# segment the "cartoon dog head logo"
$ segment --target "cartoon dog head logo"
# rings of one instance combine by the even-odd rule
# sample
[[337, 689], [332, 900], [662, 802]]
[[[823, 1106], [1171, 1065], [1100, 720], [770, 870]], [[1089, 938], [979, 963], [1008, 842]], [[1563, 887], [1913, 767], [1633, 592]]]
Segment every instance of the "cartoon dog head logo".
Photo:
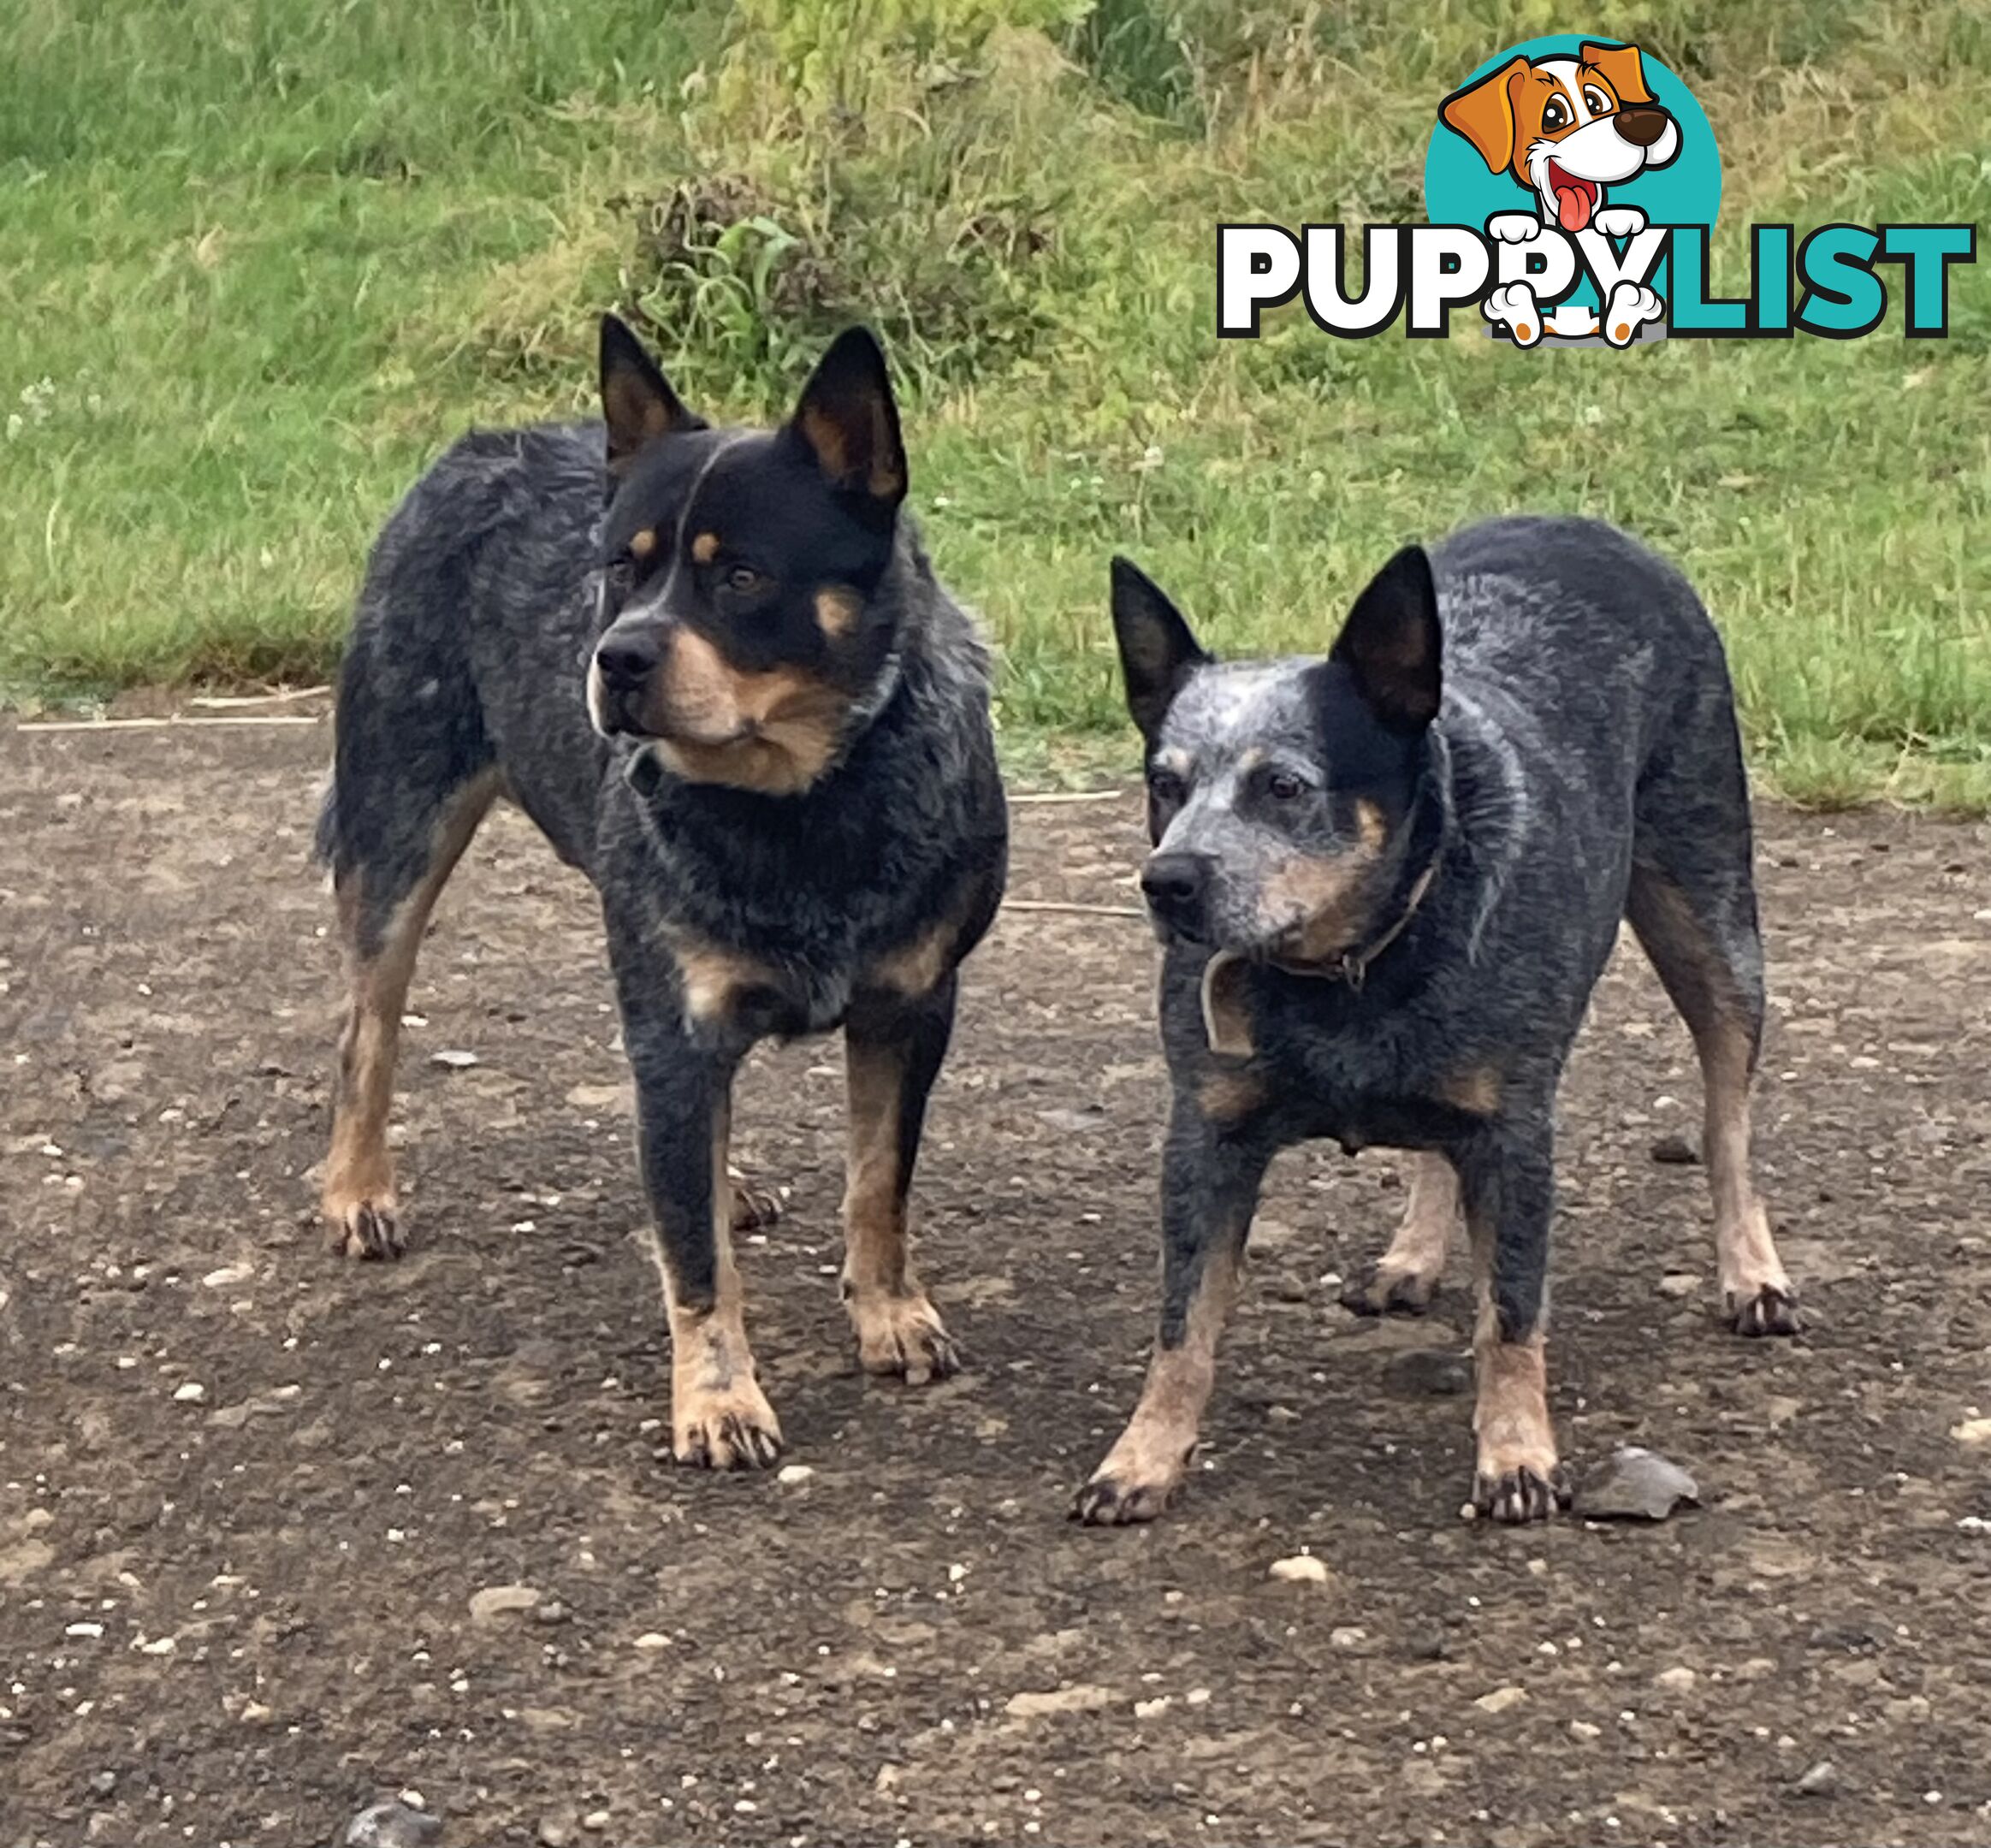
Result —
[[1443, 100], [1439, 119], [1472, 144], [1492, 174], [1506, 173], [1537, 197], [1540, 222], [1573, 234], [1590, 227], [1603, 210], [1606, 187], [1627, 182], [1648, 169], [1668, 165], [1682, 145], [1679, 126], [1647, 87], [1641, 53], [1636, 46], [1583, 43], [1574, 56], [1515, 57]]

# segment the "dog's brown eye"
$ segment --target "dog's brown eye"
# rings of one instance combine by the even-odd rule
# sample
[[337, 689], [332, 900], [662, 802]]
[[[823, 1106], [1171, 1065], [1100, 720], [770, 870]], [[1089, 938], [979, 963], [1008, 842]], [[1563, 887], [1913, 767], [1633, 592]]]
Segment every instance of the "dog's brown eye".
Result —
[[1613, 107], [1611, 100], [1595, 86], [1585, 87], [1583, 95], [1584, 104], [1596, 116], [1603, 116], [1611, 113]]
[[1184, 794], [1184, 785], [1180, 776], [1170, 770], [1156, 768], [1148, 772], [1147, 785], [1149, 795], [1158, 803], [1165, 806], [1179, 802]]
[[1295, 800], [1303, 793], [1305, 786], [1300, 779], [1285, 772], [1273, 772], [1268, 776], [1265, 785], [1269, 794], [1277, 802], [1289, 802]]
[[760, 589], [765, 580], [761, 573], [749, 566], [737, 565], [727, 570], [724, 579], [726, 588], [737, 594], [744, 595], [751, 594]]
[[1548, 130], [1559, 129], [1567, 124], [1569, 119], [1567, 109], [1561, 98], [1553, 98], [1545, 105], [1543, 115], [1543, 127]]

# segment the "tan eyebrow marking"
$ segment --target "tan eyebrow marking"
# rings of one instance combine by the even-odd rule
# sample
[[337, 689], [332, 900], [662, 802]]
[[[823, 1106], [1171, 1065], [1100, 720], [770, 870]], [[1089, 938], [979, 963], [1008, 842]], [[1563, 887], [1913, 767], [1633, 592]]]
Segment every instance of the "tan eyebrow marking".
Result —
[[628, 542], [627, 549], [631, 556], [638, 560], [647, 558], [655, 548], [657, 542], [655, 529], [643, 529], [635, 533]]
[[708, 564], [715, 558], [720, 549], [720, 542], [717, 534], [705, 531], [696, 536], [692, 542], [690, 554], [694, 562], [701, 565]]

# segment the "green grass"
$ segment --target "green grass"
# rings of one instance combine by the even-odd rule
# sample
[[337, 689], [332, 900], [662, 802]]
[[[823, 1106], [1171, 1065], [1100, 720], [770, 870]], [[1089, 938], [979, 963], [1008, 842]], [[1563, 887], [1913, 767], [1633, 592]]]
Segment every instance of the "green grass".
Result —
[[1692, 82], [1721, 139], [1727, 176], [1715, 281], [1735, 284], [1747, 221], [1991, 220], [1991, 24], [1975, 5], [1656, 0], [1573, 18], [1536, 0], [1282, 6], [1254, 0], [744, 0], [738, 6], [556, 1], [18, 0], [0, 86], [0, 685], [24, 697], [95, 696], [132, 684], [318, 679], [334, 659], [365, 543], [397, 493], [459, 428], [585, 408], [594, 312], [613, 302], [648, 318], [684, 393], [716, 414], [763, 416], [780, 406], [829, 328], [860, 316], [881, 326], [907, 389], [917, 505], [943, 573], [982, 610], [1004, 646], [1001, 721], [1028, 761], [1064, 761], [1122, 726], [1103, 606], [1105, 555], [1133, 552], [1226, 652], [1323, 648], [1359, 581], [1400, 541], [1509, 507], [1583, 510], [1621, 520], [1684, 563], [1723, 625], [1759, 766], [1798, 797], [1991, 806], [1991, 299], [1986, 268], [1955, 271], [1948, 341], [1753, 343], [1670, 342], [1630, 355], [1496, 349], [1461, 315], [1450, 341], [1335, 343], [1283, 310], [1255, 344], [1213, 340], [1212, 225], [1221, 218], [1412, 217], [1435, 98], [1503, 42], [1573, 22], [1638, 39]]

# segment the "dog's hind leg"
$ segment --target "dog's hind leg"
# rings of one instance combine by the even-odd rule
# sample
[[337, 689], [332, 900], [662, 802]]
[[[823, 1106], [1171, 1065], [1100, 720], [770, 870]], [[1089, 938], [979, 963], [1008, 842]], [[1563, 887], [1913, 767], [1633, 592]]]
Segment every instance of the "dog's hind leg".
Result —
[[1426, 1312], [1437, 1290], [1454, 1228], [1460, 1223], [1461, 1211], [1457, 1176], [1449, 1161], [1438, 1153], [1421, 1152], [1410, 1156], [1410, 1173], [1405, 1214], [1388, 1248], [1363, 1282], [1351, 1283], [1341, 1297], [1344, 1306], [1362, 1316], [1400, 1312], [1419, 1316]]
[[1760, 1045], [1764, 1015], [1761, 946], [1745, 832], [1737, 850], [1718, 858], [1668, 839], [1666, 864], [1642, 856], [1634, 864], [1626, 915], [1693, 1037], [1704, 1081], [1704, 1158], [1713, 1200], [1719, 1279], [1725, 1312], [1736, 1332], [1748, 1336], [1795, 1334], [1800, 1327], [1795, 1293], [1777, 1253], [1764, 1207], [1755, 1188], [1751, 1169], [1751, 1089]]
[[845, 1028], [850, 1141], [843, 1213], [846, 1244], [841, 1287], [865, 1371], [902, 1376], [915, 1385], [953, 1373], [959, 1365], [957, 1352], [937, 1312], [913, 1273], [910, 1249], [908, 1200], [928, 1097], [951, 1039], [958, 982], [951, 971], [933, 989], [915, 998], [866, 994], [852, 1007]]
[[443, 789], [424, 786], [376, 754], [364, 767], [344, 751], [325, 828], [350, 992], [339, 1049], [333, 1133], [321, 1196], [330, 1247], [335, 1253], [362, 1259], [396, 1258], [405, 1247], [387, 1134], [403, 1010], [422, 938], [435, 902], [498, 791], [498, 774], [488, 764], [471, 770]]

